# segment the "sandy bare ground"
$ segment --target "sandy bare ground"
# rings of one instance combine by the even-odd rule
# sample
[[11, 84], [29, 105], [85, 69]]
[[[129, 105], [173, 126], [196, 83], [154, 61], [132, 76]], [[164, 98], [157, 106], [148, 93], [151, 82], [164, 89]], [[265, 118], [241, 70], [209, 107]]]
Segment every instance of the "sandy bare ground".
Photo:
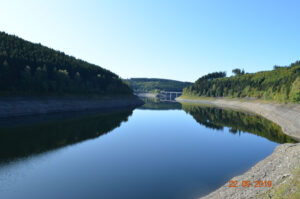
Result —
[[[295, 144], [283, 144], [278, 146], [271, 155], [258, 163], [245, 173], [232, 179], [233, 181], [237, 180], [238, 183], [242, 183], [242, 181], [249, 181], [255, 186], [255, 181], [272, 181], [272, 186], [270, 187], [229, 187], [229, 182], [224, 185], [215, 191], [204, 197], [206, 199], [210, 198], [227, 199], [259, 198], [264, 197], [271, 198], [273, 197], [272, 192], [283, 184], [286, 183], [295, 177], [294, 171], [300, 166], [300, 143]], [[283, 104], [269, 103], [251, 100], [231, 100], [223, 99], [201, 100], [177, 99], [177, 101], [182, 102], [203, 104], [207, 104], [219, 107], [241, 110], [258, 114], [276, 123], [282, 127], [283, 132], [299, 141], [300, 139], [300, 105], [290, 104], [285, 105]]]

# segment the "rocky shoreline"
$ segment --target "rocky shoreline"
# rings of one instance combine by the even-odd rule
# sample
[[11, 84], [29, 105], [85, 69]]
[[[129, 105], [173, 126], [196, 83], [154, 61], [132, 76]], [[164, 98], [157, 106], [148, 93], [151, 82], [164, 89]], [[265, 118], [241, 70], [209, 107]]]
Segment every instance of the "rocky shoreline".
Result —
[[4, 118], [11, 117], [31, 115], [52, 113], [61, 112], [81, 111], [99, 109], [121, 108], [124, 107], [134, 107], [144, 104], [141, 100], [135, 97], [123, 97], [102, 99], [96, 98], [70, 97], [0, 97], [0, 118]]
[[[255, 181], [272, 181], [272, 187], [229, 187], [229, 183], [227, 183], [215, 191], [201, 198], [207, 199], [210, 198], [220, 198], [224, 199], [229, 198], [233, 199], [250, 198], [285, 198], [284, 195], [277, 196], [279, 189], [293, 180], [300, 181], [299, 176], [295, 176], [295, 170], [299, 170], [300, 164], [300, 143], [295, 144], [283, 144], [278, 146], [270, 156], [259, 162], [248, 171], [242, 175], [234, 177], [230, 180], [236, 180], [240, 183], [243, 181], [250, 181], [254, 185]], [[241, 110], [258, 114], [272, 121], [282, 127], [283, 132], [288, 135], [299, 141], [300, 139], [300, 106], [294, 104], [282, 105], [284, 104], [269, 103], [253, 100], [238, 100], [216, 99], [204, 99], [206, 100], [198, 99], [187, 99], [177, 98], [176, 100], [180, 102], [191, 103], [206, 104], [224, 108], [229, 108]], [[283, 193], [287, 196], [290, 194], [294, 194], [295, 190], [299, 195], [299, 186], [295, 189], [291, 188], [287, 189], [287, 191]]]

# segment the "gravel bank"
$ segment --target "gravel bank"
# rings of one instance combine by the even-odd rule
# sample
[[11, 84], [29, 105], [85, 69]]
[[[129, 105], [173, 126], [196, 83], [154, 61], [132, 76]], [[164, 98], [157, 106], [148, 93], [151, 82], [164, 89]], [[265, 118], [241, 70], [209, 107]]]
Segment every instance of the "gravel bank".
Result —
[[37, 97], [0, 97], [0, 118], [20, 116], [51, 113], [57, 112], [80, 111], [96, 109], [107, 109], [111, 108], [132, 107], [142, 105], [143, 103], [142, 101], [136, 98], [128, 98], [106, 99], [90, 99], [86, 98], [66, 97], [45, 97], [41, 98]]
[[[251, 181], [251, 187], [229, 187], [229, 183], [225, 184], [220, 188], [206, 196], [202, 198], [204, 199], [216, 198], [221, 199], [249, 199], [264, 198], [263, 193], [267, 192], [271, 188], [261, 187], [254, 187], [256, 181], [272, 181], [272, 187], [277, 187], [284, 183], [289, 178], [293, 178], [293, 172], [296, 167], [300, 165], [300, 144], [282, 144], [275, 148], [274, 152], [269, 156], [263, 160], [258, 163], [247, 172], [239, 176], [233, 178], [230, 180], [236, 180], [240, 184], [244, 181]], [[269, 193], [267, 198], [273, 198]]]
[[[300, 143], [295, 144], [283, 144], [278, 146], [271, 155], [258, 163], [245, 173], [239, 176], [233, 178], [230, 180], [237, 180], [239, 183], [250, 180], [253, 186], [257, 180], [272, 181], [272, 185], [271, 188], [261, 187], [262, 188], [254, 187], [229, 187], [229, 183], [227, 183], [215, 191], [206, 196], [202, 197], [205, 199], [212, 198], [224, 199], [263, 198], [263, 197], [272, 198], [274, 191], [283, 184], [289, 180], [295, 178], [293, 171], [300, 166]], [[267, 103], [250, 100], [238, 100], [216, 99], [208, 100], [180, 99], [176, 99], [177, 101], [182, 102], [204, 104], [215, 105], [213, 106], [242, 110], [258, 114], [276, 123], [282, 127], [283, 132], [299, 141], [300, 139], [300, 109], [299, 105], [292, 104], [286, 105], [271, 103]]]

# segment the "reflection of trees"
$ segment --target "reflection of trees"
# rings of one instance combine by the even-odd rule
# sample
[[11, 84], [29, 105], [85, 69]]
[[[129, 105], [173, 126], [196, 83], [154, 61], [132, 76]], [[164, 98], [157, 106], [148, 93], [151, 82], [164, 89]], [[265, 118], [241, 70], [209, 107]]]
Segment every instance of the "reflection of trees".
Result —
[[42, 124], [18, 127], [8, 127], [0, 129], [0, 161], [3, 161], [19, 157], [27, 156], [34, 153], [38, 153], [79, 142], [84, 140], [98, 137], [120, 126], [121, 122], [129, 120], [127, 119], [132, 113], [132, 109], [128, 110], [123, 110], [98, 114], [94, 113], [92, 115], [84, 116], [80, 118], [65, 119], [60, 121], [43, 123]]
[[139, 109], [143, 109], [160, 110], [180, 110], [181, 108], [181, 104], [176, 102], [163, 102], [156, 98], [140, 98], [145, 102], [143, 106], [139, 107]]
[[280, 143], [295, 142], [292, 138], [284, 134], [279, 126], [262, 117], [255, 115], [247, 113], [232, 110], [228, 109], [222, 109], [213, 107], [205, 106], [199, 106], [183, 104], [183, 108], [187, 113], [191, 114], [196, 121], [201, 124], [209, 128], [221, 130], [225, 127], [230, 127], [229, 132], [236, 134], [236, 133], [249, 132], [266, 138], [272, 141]]

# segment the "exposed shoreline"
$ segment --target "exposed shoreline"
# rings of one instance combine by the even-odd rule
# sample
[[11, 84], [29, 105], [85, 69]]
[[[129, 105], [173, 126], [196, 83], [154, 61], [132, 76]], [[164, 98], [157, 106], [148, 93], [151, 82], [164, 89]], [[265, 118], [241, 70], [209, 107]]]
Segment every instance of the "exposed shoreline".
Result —
[[[279, 187], [295, 178], [294, 172], [300, 165], [300, 143], [295, 144], [284, 144], [277, 146], [272, 154], [252, 167], [249, 171], [239, 176], [234, 177], [230, 180], [236, 180], [240, 183], [244, 181], [250, 180], [253, 185], [256, 180], [272, 180], [272, 188], [261, 187], [263, 188], [252, 187], [248, 188], [240, 187], [236, 188], [230, 187], [228, 183], [219, 188], [215, 191], [201, 198], [209, 199], [207, 198], [218, 198], [222, 199], [229, 198], [265, 198], [267, 193], [267, 198], [272, 197], [278, 187]], [[299, 141], [300, 139], [300, 105], [290, 104], [286, 105], [273, 103], [266, 103], [254, 100], [238, 100], [218, 99], [214, 98], [208, 99], [191, 99], [177, 98], [176, 101], [180, 102], [213, 105], [222, 108], [228, 108], [241, 110], [258, 114], [281, 126], [284, 133]]]
[[138, 106], [144, 104], [141, 100], [136, 97], [120, 97], [112, 98], [114, 97], [103, 99], [95, 98], [73, 97], [0, 97], [0, 118], [4, 118], [22, 116], [41, 114], [53, 113], [64, 112], [81, 111], [97, 109], [108, 109], [112, 108], [133, 107]]

